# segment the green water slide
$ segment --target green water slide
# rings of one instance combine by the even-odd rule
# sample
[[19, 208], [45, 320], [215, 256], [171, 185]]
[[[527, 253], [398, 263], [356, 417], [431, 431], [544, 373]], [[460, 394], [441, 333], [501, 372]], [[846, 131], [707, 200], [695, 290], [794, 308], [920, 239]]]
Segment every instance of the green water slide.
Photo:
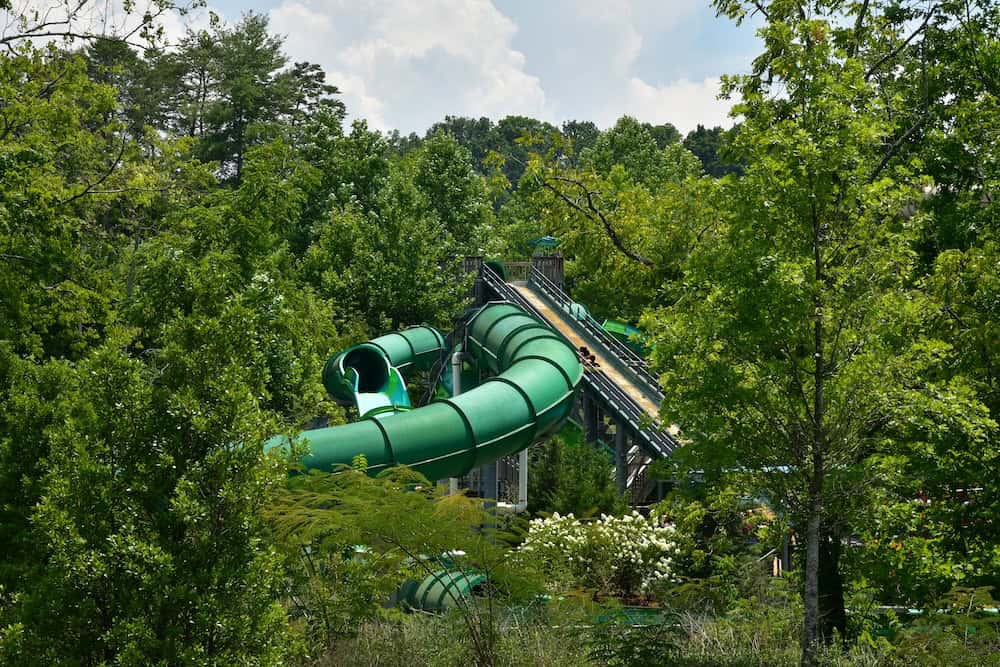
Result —
[[[513, 304], [497, 303], [481, 307], [467, 323], [467, 360], [494, 375], [467, 392], [412, 409], [403, 378], [406, 369], [428, 369], [441, 356], [444, 340], [438, 332], [425, 326], [389, 334], [341, 352], [330, 359], [323, 371], [324, 385], [338, 401], [355, 403], [363, 419], [349, 424], [303, 432], [294, 437], [307, 443], [309, 452], [301, 461], [307, 468], [329, 470], [340, 464], [350, 464], [354, 455], [363, 454], [372, 473], [399, 464], [408, 465], [432, 480], [459, 476], [476, 467], [525, 448], [555, 432], [570, 413], [583, 370], [575, 351], [554, 332]], [[288, 438], [281, 436], [271, 439], [264, 447], [288, 450]]]
[[408, 410], [411, 406], [402, 371], [413, 369], [426, 371], [439, 358], [445, 341], [438, 331], [430, 327], [415, 327], [404, 331], [390, 333], [331, 356], [324, 367], [322, 377], [325, 388], [336, 399], [342, 403], [354, 404], [362, 418]]

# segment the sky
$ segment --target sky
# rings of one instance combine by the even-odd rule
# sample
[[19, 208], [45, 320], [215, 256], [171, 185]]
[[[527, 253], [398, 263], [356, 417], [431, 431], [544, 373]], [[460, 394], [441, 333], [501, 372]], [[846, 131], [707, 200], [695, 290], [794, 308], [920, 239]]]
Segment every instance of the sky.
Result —
[[209, 0], [210, 7], [231, 23], [247, 10], [268, 13], [274, 31], [286, 37], [285, 49], [292, 60], [316, 62], [326, 70], [328, 82], [339, 87], [351, 118], [365, 118], [374, 129], [421, 133], [447, 115], [499, 118], [514, 113], [558, 123], [569, 119], [590, 120], [607, 129], [623, 114], [656, 124], [669, 122], [685, 133], [699, 124], [731, 126], [730, 101], [717, 99], [720, 74], [745, 73], [762, 47], [752, 24], [739, 26], [715, 15], [708, 0], [390, 0], [253, 0]]
[[[516, 113], [558, 123], [571, 119], [595, 121], [603, 130], [626, 114], [654, 124], [669, 122], [685, 133], [699, 124], [731, 126], [730, 101], [717, 99], [720, 74], [746, 73], [761, 47], [752, 23], [739, 26], [715, 16], [708, 0], [333, 0], [208, 0], [208, 8], [183, 20], [197, 28], [206, 26], [208, 9], [233, 24], [248, 10], [269, 15], [272, 31], [285, 36], [285, 49], [291, 60], [316, 62], [326, 70], [328, 82], [340, 88], [351, 119], [364, 117], [374, 129], [422, 133], [447, 115], [499, 118]], [[167, 32], [179, 37], [185, 28], [176, 16], [168, 18]], [[47, 0], [20, 0], [32, 4]]]

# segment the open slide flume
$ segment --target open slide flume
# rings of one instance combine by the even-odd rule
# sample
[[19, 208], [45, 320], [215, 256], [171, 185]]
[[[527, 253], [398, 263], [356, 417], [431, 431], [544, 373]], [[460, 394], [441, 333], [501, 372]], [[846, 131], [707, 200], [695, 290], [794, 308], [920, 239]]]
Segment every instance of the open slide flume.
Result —
[[[584, 371], [574, 350], [549, 328], [511, 303], [494, 303], [480, 308], [466, 325], [466, 357], [481, 370], [496, 374], [467, 392], [411, 409], [401, 370], [429, 368], [443, 353], [444, 338], [434, 329], [420, 327], [382, 336], [333, 356], [324, 368], [324, 384], [335, 398], [354, 402], [362, 419], [349, 424], [301, 432], [294, 439], [305, 441], [310, 452], [301, 461], [307, 468], [329, 470], [341, 464], [350, 464], [356, 455], [364, 455], [371, 473], [400, 464], [412, 467], [432, 480], [460, 476], [474, 468], [521, 450], [555, 432], [569, 415]], [[281, 436], [269, 440], [265, 449], [289, 449], [289, 438]]]

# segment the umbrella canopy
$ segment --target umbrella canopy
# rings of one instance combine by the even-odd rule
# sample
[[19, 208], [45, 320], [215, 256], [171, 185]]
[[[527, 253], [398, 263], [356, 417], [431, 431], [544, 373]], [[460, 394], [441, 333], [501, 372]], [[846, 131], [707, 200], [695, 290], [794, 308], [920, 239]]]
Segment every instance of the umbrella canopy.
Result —
[[557, 247], [559, 244], [559, 239], [550, 235], [548, 235], [529, 241], [530, 245], [537, 247]]

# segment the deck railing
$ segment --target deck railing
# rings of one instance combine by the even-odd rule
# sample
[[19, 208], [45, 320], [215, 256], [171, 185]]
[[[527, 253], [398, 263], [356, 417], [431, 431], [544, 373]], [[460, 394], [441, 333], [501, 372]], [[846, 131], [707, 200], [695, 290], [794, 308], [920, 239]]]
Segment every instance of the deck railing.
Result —
[[[626, 424], [630, 430], [638, 435], [638, 440], [650, 455], [657, 457], [667, 456], [678, 446], [677, 442], [654, 422], [650, 423], [650, 418], [637, 402], [627, 394], [602, 371], [595, 369], [586, 369], [583, 379], [588, 388], [615, 412], [615, 416]], [[519, 306], [540, 321], [555, 329], [554, 323], [550, 322], [527, 301], [519, 292], [506, 282], [490, 267], [484, 265], [482, 269], [483, 282], [500, 298]]]
[[624, 366], [638, 376], [644, 387], [659, 403], [663, 398], [656, 379], [649, 370], [647, 363], [630, 348], [606, 332], [601, 324], [587, 312], [575, 314], [572, 311], [574, 302], [563, 290], [553, 283], [536, 268], [530, 274], [529, 282], [577, 321], [584, 330], [610, 352]]

